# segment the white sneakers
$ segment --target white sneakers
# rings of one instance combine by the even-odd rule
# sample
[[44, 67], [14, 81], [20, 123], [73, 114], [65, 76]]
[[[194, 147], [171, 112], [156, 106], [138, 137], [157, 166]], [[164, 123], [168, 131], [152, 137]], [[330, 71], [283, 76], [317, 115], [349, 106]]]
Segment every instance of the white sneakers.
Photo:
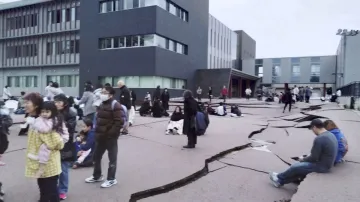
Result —
[[[107, 180], [103, 183], [101, 185], [102, 188], [108, 188], [112, 186], [117, 184], [117, 180], [115, 179], [113, 180]], [[92, 175], [91, 177], [85, 179], [85, 182], [88, 183], [93, 183], [100, 182], [104, 181], [104, 179], [102, 175], [99, 179], [95, 179]]]
[[278, 173], [272, 172], [269, 173], [270, 180], [271, 180], [273, 185], [277, 188], [278, 188], [282, 186], [279, 182], [278, 176], [277, 178]]

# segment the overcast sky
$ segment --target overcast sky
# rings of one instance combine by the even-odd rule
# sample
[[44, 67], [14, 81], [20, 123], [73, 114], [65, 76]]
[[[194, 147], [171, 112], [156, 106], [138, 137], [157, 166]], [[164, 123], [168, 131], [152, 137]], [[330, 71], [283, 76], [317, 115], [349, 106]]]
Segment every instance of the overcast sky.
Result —
[[234, 30], [243, 30], [256, 40], [257, 49], [256, 58], [277, 57], [306, 56], [325, 55], [334, 55], [339, 43], [340, 37], [335, 35], [338, 28], [349, 29], [360, 29], [360, 16], [359, 12], [360, 6], [360, 0], [210, 0], [210, 13], [230, 28]]

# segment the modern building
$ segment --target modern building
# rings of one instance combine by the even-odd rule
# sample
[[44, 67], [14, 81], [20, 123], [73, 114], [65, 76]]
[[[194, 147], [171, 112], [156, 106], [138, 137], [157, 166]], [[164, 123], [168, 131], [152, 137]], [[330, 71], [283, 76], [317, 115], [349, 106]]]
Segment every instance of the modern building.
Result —
[[354, 36], [350, 35], [342, 35], [337, 51], [337, 57], [336, 80], [336, 87], [338, 88], [347, 85], [351, 83], [360, 81], [360, 70], [359, 66], [360, 62], [360, 33]]
[[335, 87], [335, 77], [337, 56], [333, 56], [304, 57], [280, 58], [272, 58], [256, 59], [255, 70], [257, 76], [262, 77], [262, 85], [275, 88], [278, 91], [283, 91], [285, 87], [284, 83], [290, 86], [288, 87], [299, 86], [309, 86], [313, 88], [314, 95], [322, 95], [325, 89], [331, 87]]
[[77, 96], [82, 90], [84, 81], [111, 83], [114, 87], [119, 79], [124, 80], [129, 88], [134, 89], [140, 97], [148, 91], [152, 91], [157, 85], [169, 89], [174, 96], [181, 94], [184, 88], [194, 89], [194, 80], [195, 70], [207, 68], [208, 26], [209, 4], [208, 0], [199, 1], [167, 0], [67, 0], [26, 0], [0, 5], [0, 70], [0, 88], [8, 84], [13, 95], [19, 95], [21, 91], [34, 91], [42, 93], [48, 81], [57, 81], [67, 94]]

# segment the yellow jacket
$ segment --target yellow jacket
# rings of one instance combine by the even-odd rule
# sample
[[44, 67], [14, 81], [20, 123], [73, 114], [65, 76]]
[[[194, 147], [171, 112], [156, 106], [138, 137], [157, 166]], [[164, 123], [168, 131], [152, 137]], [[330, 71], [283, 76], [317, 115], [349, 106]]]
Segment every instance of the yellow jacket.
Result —
[[[28, 135], [27, 154], [29, 153], [34, 154], [38, 154], [40, 145], [45, 144], [51, 151], [49, 160], [44, 168], [44, 172], [40, 178], [46, 178], [58, 175], [62, 172], [61, 168], [61, 164], [60, 151], [64, 146], [63, 140], [59, 134], [55, 132], [45, 134], [41, 134], [37, 132], [30, 127], [28, 131]], [[36, 178], [36, 174], [39, 169], [39, 161], [30, 159], [31, 158], [26, 157], [25, 174], [26, 177]]]

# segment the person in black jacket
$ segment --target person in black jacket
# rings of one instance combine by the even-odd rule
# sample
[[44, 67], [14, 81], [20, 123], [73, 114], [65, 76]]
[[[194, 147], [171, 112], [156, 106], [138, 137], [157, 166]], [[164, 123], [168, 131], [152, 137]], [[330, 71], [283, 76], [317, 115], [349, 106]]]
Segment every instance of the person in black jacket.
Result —
[[65, 200], [67, 197], [66, 195], [68, 191], [69, 179], [69, 172], [68, 172], [70, 165], [75, 159], [75, 151], [76, 149], [73, 142], [74, 138], [75, 128], [77, 123], [76, 120], [76, 113], [75, 109], [71, 108], [70, 107], [68, 98], [63, 94], [59, 94], [54, 97], [54, 101], [57, 108], [59, 112], [63, 117], [65, 123], [68, 130], [69, 136], [69, 141], [65, 144], [63, 149], [60, 151], [61, 155], [61, 162], [62, 172], [59, 178], [59, 194], [61, 200]]
[[136, 107], [136, 101], [137, 97], [135, 92], [132, 90], [130, 90], [131, 104], [134, 108], [135, 111], [136, 109], [135, 105]]
[[167, 88], [165, 88], [161, 95], [162, 106], [165, 111], [168, 110], [169, 110], [169, 105], [170, 95]]
[[158, 99], [154, 101], [151, 111], [152, 111], [152, 116], [155, 118], [161, 118], [163, 115], [163, 109], [161, 105], [161, 103], [159, 99]]
[[[128, 121], [129, 119], [129, 115], [131, 108], [132, 103], [131, 102], [131, 97], [129, 89], [127, 87], [124, 82], [124, 81], [119, 80], [117, 84], [120, 89], [120, 100], [119, 98], [120, 104], [124, 105], [127, 109], [127, 113], [126, 115]], [[126, 135], [128, 134], [129, 122], [127, 121], [128, 122], [124, 124], [123, 129], [121, 133], [124, 135]]]
[[157, 87], [154, 92], [153, 95], [152, 100], [153, 98], [153, 101], [160, 99], [159, 100], [161, 99], [161, 91], [160, 86], [157, 86]]
[[188, 144], [182, 148], [187, 148], [189, 149], [194, 148], [197, 143], [196, 124], [196, 117], [198, 106], [197, 102], [194, 98], [191, 91], [187, 90], [186, 90], [183, 95], [184, 99], [184, 119], [183, 130], [183, 134], [186, 134], [188, 138]]
[[282, 101], [286, 104], [284, 105], [283, 114], [285, 111], [287, 106], [289, 105], [289, 112], [291, 111], [292, 101], [292, 95], [290, 89], [286, 89], [285, 93], [282, 98]]

